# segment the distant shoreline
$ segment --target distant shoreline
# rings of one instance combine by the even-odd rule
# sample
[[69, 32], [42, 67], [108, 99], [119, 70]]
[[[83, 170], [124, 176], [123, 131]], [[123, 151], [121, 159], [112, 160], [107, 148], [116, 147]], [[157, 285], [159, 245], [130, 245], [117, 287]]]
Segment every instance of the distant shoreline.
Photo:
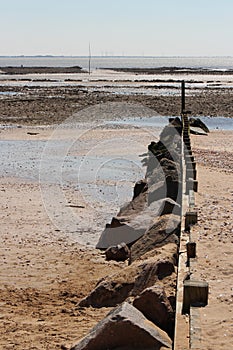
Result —
[[[175, 66], [171, 67], [167, 66], [161, 67], [148, 68], [126, 67], [99, 67], [98, 69], [102, 70], [119, 72], [146, 75], [153, 75], [160, 74], [158, 75], [171, 74], [175, 75], [180, 74], [188, 74], [211, 75], [233, 75], [233, 69], [221, 69], [201, 68], [179, 67]], [[63, 66], [28, 66], [22, 65], [20, 66], [4, 66], [0, 67], [0, 74], [13, 75], [36, 74], [61, 74], [84, 73], [88, 73], [87, 69], [85, 69], [79, 66], [61, 67]]]
[[223, 69], [200, 68], [178, 67], [177, 66], [171, 67], [163, 66], [165, 67], [147, 68], [116, 68], [115, 67], [109, 68], [101, 67], [98, 69], [106, 70], [110, 70], [118, 72], [132, 73], [139, 74], [170, 74], [199, 74], [224, 75], [228, 75], [233, 74], [233, 69], [229, 69], [221, 70]]
[[47, 73], [54, 74], [63, 74], [82, 73], [86, 73], [86, 71], [82, 69], [83, 68], [79, 66], [67, 67], [50, 67], [44, 66], [36, 67], [29, 67], [21, 65], [22, 66], [15, 66], [0, 67], [0, 71], [4, 74], [12, 75], [16, 75], [21, 74], [19, 75], [26, 74], [49, 74]]

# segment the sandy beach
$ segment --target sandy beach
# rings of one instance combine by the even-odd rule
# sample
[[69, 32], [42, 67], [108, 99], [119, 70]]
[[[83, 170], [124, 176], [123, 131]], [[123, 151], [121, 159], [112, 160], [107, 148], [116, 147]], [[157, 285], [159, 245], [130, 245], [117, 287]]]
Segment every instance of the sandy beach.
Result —
[[[160, 115], [180, 115], [180, 96], [169, 96], [115, 95], [98, 92], [86, 92], [74, 87], [25, 88], [9, 86], [5, 89], [28, 94], [0, 98], [0, 121], [3, 126], [0, 131], [0, 143], [8, 150], [1, 160], [0, 190], [1, 194], [1, 246], [0, 251], [1, 271], [0, 275], [1, 287], [0, 305], [1, 331], [0, 348], [5, 349], [67, 349], [78, 339], [82, 337], [100, 320], [107, 314], [109, 308], [77, 308], [77, 303], [89, 293], [100, 279], [122, 269], [127, 263], [106, 262], [103, 253], [93, 248], [99, 236], [109, 219], [118, 212], [120, 206], [132, 196], [134, 182], [143, 177], [144, 173], [140, 156], [147, 151], [147, 145], [152, 141], [157, 141], [161, 129], [109, 124], [105, 123], [118, 117], [117, 113], [95, 113], [91, 111], [79, 113], [85, 107], [122, 102], [130, 105], [136, 103], [142, 106], [139, 116], [153, 110]], [[233, 322], [232, 308], [233, 292], [230, 281], [232, 273], [232, 216], [233, 150], [232, 141], [233, 131], [214, 130], [207, 136], [192, 136], [193, 149], [197, 162], [199, 189], [196, 199], [200, 219], [193, 232], [198, 242], [199, 264], [197, 274], [210, 283], [209, 305], [201, 310], [203, 349], [228, 349], [233, 340], [232, 326]], [[202, 92], [187, 99], [187, 109], [192, 110], [193, 114], [213, 116], [233, 116], [232, 93], [232, 89]], [[111, 160], [124, 159], [129, 170], [122, 175], [121, 169], [114, 180], [110, 175], [123, 164], [113, 165]], [[62, 128], [57, 128], [58, 124], [66, 121], [71, 115], [76, 115], [74, 126], [64, 124]], [[63, 146], [67, 150], [61, 162], [56, 158]], [[51, 171], [62, 166], [63, 171], [47, 174], [45, 170]], [[42, 167], [52, 160], [51, 169]], [[47, 153], [42, 153], [47, 144]], [[100, 175], [104, 173], [104, 182]], [[130, 111], [131, 116], [136, 107]]]

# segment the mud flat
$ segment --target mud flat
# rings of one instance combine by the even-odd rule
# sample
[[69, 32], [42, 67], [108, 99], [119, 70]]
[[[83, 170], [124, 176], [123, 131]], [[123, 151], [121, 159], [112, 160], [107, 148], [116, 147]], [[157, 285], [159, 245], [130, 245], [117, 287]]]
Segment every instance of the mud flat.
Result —
[[6, 67], [0, 67], [0, 71], [7, 75], [15, 75], [34, 74], [62, 74], [67, 73], [65, 74], [72, 73], [80, 73], [84, 72], [81, 67], [77, 66], [71, 67], [25, 67], [27, 66], [13, 67], [10, 66]]
[[212, 75], [231, 75], [233, 74], [233, 70], [229, 69], [229, 70], [206, 69], [202, 68], [193, 68], [181, 67], [177, 67], [173, 66], [175, 67], [168, 67], [148, 68], [113, 68], [115, 67], [109, 68], [103, 68], [101, 69], [109, 70], [113, 70], [119, 72], [128, 72], [140, 74], [169, 74], [180, 74], [181, 72], [185, 74], [189, 74], [193, 73], [203, 75], [209, 74]]
[[[153, 96], [140, 94], [136, 95], [122, 95], [96, 91], [91, 91], [87, 88], [82, 86], [65, 86], [61, 87], [43, 86], [32, 86], [25, 84], [25, 86], [19, 86], [5, 85], [0, 87], [0, 124], [50, 125], [60, 123], [73, 114], [78, 112], [84, 108], [110, 102], [118, 103], [119, 102], [133, 104], [138, 104], [152, 110], [150, 114], [168, 116], [180, 116], [180, 96]], [[231, 89], [225, 89], [209, 90], [203, 89], [198, 94], [190, 96], [187, 101], [187, 109], [191, 111], [193, 116], [221, 116], [232, 117], [233, 113], [233, 93]], [[97, 118], [84, 114], [85, 118], [79, 121], [82, 122], [93, 121]], [[109, 121], [113, 115], [109, 115]], [[107, 115], [103, 117], [106, 119]]]

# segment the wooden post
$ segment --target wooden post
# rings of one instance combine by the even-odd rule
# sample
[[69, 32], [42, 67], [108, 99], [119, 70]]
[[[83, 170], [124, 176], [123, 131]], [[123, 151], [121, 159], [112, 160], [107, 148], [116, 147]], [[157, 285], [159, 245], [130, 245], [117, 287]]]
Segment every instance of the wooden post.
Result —
[[184, 79], [181, 83], [182, 101], [181, 99], [181, 114], [184, 114], [185, 110], [185, 83]]
[[187, 154], [185, 156], [185, 163], [191, 162], [195, 162], [194, 156], [191, 156]]
[[190, 306], [197, 306], [202, 307], [207, 305], [208, 303], [208, 296], [209, 288], [208, 283], [203, 281], [185, 280], [184, 283], [183, 304], [183, 307], [182, 314], [189, 313], [190, 309]]
[[186, 167], [189, 169], [194, 169], [195, 171], [196, 167], [196, 162], [188, 161], [186, 163]]
[[191, 179], [187, 179], [186, 182], [186, 194], [189, 194], [189, 191], [192, 190], [195, 192], [198, 192], [198, 181], [196, 180]]
[[191, 178], [191, 179], [196, 180], [197, 180], [197, 173], [196, 169], [191, 168], [187, 168], [186, 171], [186, 178], [187, 180]]
[[190, 226], [191, 225], [195, 225], [197, 223], [198, 219], [198, 213], [195, 211], [188, 211], [190, 212], [186, 212], [185, 219], [185, 230], [188, 230]]
[[196, 243], [194, 242], [189, 242], [186, 244], [187, 254], [187, 259], [189, 260], [191, 258], [195, 258], [196, 256]]

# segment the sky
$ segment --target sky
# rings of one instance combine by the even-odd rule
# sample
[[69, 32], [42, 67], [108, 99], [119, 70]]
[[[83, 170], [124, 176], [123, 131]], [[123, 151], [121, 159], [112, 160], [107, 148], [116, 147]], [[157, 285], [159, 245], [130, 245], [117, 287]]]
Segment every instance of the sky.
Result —
[[0, 56], [9, 55], [71, 55], [76, 56], [87, 55], [90, 42], [92, 55], [159, 56], [233, 56], [233, 47], [232, 43], [233, 37], [233, 0], [85, 0], [0, 0]]

